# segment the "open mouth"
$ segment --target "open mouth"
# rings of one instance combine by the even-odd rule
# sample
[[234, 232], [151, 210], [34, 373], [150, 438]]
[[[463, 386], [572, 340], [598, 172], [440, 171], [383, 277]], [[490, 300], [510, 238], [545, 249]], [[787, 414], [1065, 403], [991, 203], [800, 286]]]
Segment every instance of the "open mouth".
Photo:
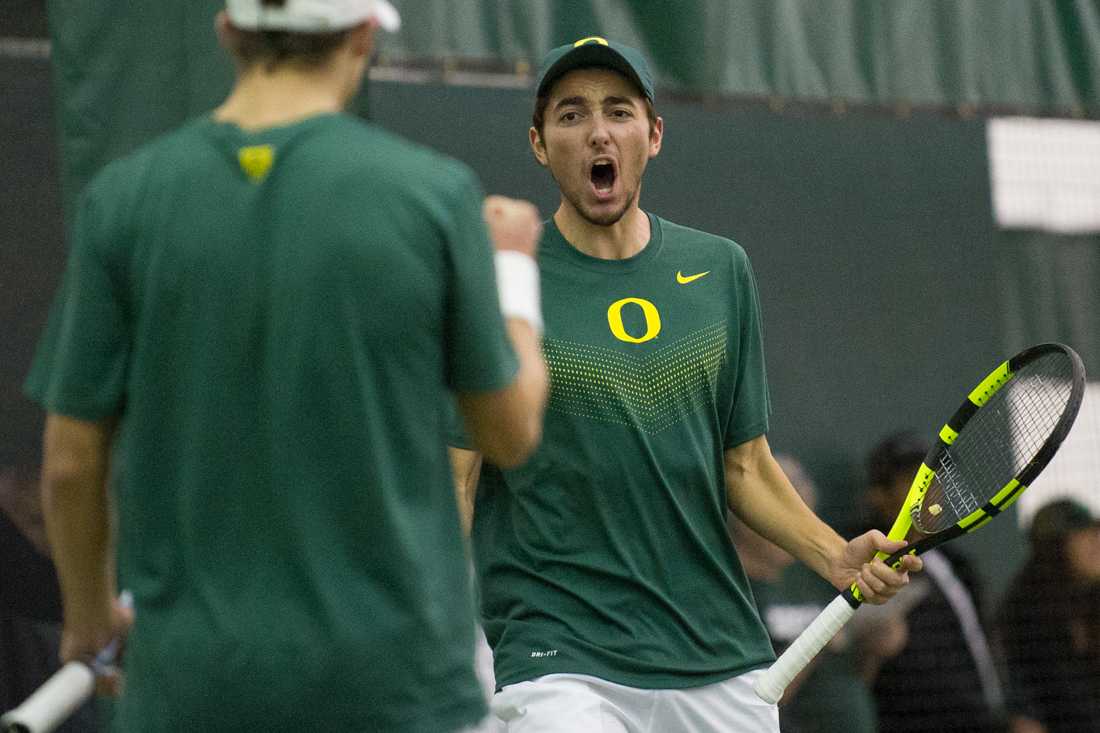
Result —
[[592, 165], [590, 172], [590, 178], [596, 191], [599, 192], [608, 192], [613, 188], [616, 178], [616, 170], [614, 164], [610, 162], [597, 162]]

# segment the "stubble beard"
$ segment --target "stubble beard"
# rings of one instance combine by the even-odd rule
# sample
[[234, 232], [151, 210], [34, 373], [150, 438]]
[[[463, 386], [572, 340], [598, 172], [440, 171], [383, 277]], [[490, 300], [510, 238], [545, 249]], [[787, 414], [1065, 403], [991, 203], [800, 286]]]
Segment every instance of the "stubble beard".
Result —
[[573, 208], [586, 222], [598, 226], [611, 226], [617, 223], [630, 210], [636, 199], [636, 190], [628, 192], [623, 205], [617, 209], [604, 213], [596, 213], [583, 199], [583, 193], [579, 194], [572, 193], [562, 186], [558, 180], [560, 191]]

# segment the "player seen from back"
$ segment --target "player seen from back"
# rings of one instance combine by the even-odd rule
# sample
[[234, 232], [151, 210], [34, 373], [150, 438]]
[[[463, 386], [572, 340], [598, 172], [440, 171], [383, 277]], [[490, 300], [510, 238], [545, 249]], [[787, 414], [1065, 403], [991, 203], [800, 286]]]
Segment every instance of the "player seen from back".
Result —
[[447, 393], [454, 391], [477, 443], [493, 461], [514, 466], [539, 440], [547, 374], [539, 352], [535, 252], [540, 224], [532, 205], [496, 198], [483, 207], [498, 252], [499, 300], [478, 182], [466, 167], [342, 113], [365, 73], [377, 26], [397, 27], [394, 8], [372, 0], [230, 0], [216, 27], [239, 72], [231, 95], [214, 112], [107, 166], [88, 186], [74, 227], [71, 260], [27, 389], [48, 411], [42, 484], [46, 519], [64, 599], [63, 657], [88, 659], [130, 622], [116, 605], [107, 483], [117, 501], [119, 577], [133, 593], [136, 618], [126, 649], [126, 683], [114, 723], [120, 731], [352, 731], [435, 733], [463, 729], [481, 720], [486, 710], [473, 670], [473, 606], [444, 441]]

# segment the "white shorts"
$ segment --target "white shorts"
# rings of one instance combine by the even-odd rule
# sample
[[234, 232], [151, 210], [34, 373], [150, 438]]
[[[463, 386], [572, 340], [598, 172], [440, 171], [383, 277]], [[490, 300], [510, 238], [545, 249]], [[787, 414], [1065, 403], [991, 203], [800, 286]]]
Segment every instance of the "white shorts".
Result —
[[778, 707], [758, 699], [752, 685], [763, 670], [757, 670], [713, 684], [692, 688], [651, 690], [624, 686], [586, 675], [554, 674], [504, 687], [492, 700], [492, 710], [504, 733], [779, 733]]
[[[495, 682], [493, 667], [493, 655], [480, 625], [477, 626], [476, 633], [475, 669], [487, 703], [491, 704]], [[463, 733], [506, 733], [506, 727], [494, 715], [490, 714], [479, 724], [462, 732]]]

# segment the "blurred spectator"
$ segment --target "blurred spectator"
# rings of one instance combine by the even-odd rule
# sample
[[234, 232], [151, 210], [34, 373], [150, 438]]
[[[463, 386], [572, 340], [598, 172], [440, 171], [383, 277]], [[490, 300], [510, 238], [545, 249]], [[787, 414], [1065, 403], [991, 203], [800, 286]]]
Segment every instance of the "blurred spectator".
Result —
[[1100, 582], [1092, 582], [1079, 588], [1077, 592], [1078, 600], [1076, 607], [1081, 614], [1076, 620], [1075, 635], [1075, 648], [1080, 650], [1085, 658], [1083, 666], [1091, 685], [1088, 695], [1093, 701], [1100, 701]]
[[1077, 607], [1081, 613], [1076, 630], [1077, 647], [1084, 651], [1091, 668], [1090, 676], [1095, 689], [1094, 697], [1100, 700], [1100, 582], [1091, 582], [1078, 590], [1079, 600]]
[[[0, 711], [11, 709], [21, 702], [59, 668], [61, 607], [56, 575], [49, 554], [37, 489], [37, 471], [27, 467], [0, 467], [0, 611]], [[94, 705], [85, 706], [63, 726], [57, 733], [79, 733], [97, 730]]]
[[1008, 671], [1010, 709], [1013, 733], [1095, 733], [1100, 730], [1100, 522], [1081, 504], [1065, 499], [1046, 504], [1035, 515], [1029, 531], [1030, 554], [1006, 594], [1000, 629]]
[[[922, 592], [913, 597], [905, 617], [908, 627], [907, 643], [895, 656], [883, 659], [871, 683], [877, 706], [881, 730], [893, 733], [923, 733], [927, 731], [953, 731], [975, 733], [1005, 731], [1003, 690], [982, 622], [974, 574], [963, 556], [945, 546], [923, 554]], [[875, 526], [887, 532], [896, 518], [929, 445], [913, 433], [897, 433], [880, 442], [868, 456], [868, 502], [873, 510]]]
[[[842, 729], [847, 733], [876, 733], [877, 727], [873, 700], [856, 671], [849, 631], [844, 629], [816, 658], [809, 668], [791, 683], [780, 702], [780, 722], [783, 733], [823, 733]], [[750, 581], [759, 612], [778, 654], [797, 637], [836, 595], [837, 591], [777, 546], [754, 532], [730, 514], [729, 524], [739, 557]], [[812, 510], [816, 504], [816, 488], [800, 463], [788, 456], [776, 455], [777, 460], [802, 498]], [[895, 603], [896, 599], [882, 607], [887, 608]]]

